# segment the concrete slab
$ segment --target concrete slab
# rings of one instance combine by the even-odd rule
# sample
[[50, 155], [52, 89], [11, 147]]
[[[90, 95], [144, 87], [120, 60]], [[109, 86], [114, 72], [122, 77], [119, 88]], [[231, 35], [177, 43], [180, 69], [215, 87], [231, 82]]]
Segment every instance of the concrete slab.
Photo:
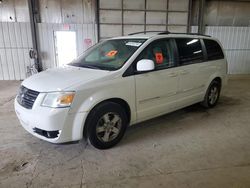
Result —
[[13, 99], [20, 82], [0, 82], [0, 187], [137, 187], [169, 187], [173, 188], [208, 187], [237, 187], [246, 188], [250, 187], [250, 76], [238, 76], [231, 79], [219, 103], [215, 108], [207, 110], [197, 105], [192, 106], [129, 128], [124, 138], [120, 144], [109, 150], [101, 151], [95, 149], [83, 141], [76, 144], [60, 145], [54, 145], [38, 139], [27, 133], [20, 125], [15, 115], [13, 107]]

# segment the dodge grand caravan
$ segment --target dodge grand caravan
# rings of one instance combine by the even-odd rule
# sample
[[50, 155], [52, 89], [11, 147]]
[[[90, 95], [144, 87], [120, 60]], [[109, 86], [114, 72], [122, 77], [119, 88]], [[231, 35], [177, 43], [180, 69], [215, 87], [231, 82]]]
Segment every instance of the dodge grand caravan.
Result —
[[80, 56], [63, 68], [50, 69], [30, 77], [22, 83], [15, 101], [15, 110], [22, 126], [31, 134], [41, 139], [54, 143], [61, 143], [80, 140], [85, 136], [93, 146], [100, 149], [107, 149], [118, 143], [122, 138], [128, 126], [156, 117], [199, 102], [208, 108], [216, 106], [222, 87], [227, 83], [227, 62], [220, 44], [217, 40], [209, 36], [190, 34], [181, 34], [165, 32], [152, 33], [143, 33], [109, 39], [101, 42], [87, 50]]

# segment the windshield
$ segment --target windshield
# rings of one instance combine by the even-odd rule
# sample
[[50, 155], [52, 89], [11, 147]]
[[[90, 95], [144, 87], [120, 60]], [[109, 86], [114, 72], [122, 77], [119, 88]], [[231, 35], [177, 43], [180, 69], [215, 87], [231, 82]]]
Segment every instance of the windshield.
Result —
[[146, 40], [144, 39], [115, 39], [111, 40], [107, 40], [100, 43], [91, 48], [84, 53], [76, 59], [71, 63], [69, 65], [73, 66], [89, 68], [95, 69], [110, 70], [116, 70], [123, 66], [126, 62], [133, 54]]

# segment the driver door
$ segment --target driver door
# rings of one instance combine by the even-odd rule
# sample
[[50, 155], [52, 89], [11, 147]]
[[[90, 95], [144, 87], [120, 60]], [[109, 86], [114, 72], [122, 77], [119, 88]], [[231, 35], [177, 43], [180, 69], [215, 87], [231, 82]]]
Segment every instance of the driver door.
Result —
[[175, 108], [175, 104], [179, 78], [175, 61], [173, 44], [172, 39], [160, 39], [149, 44], [139, 56], [136, 61], [137, 62], [142, 59], [149, 59], [154, 61], [155, 65], [155, 70], [149, 72], [143, 73], [139, 73], [135, 75], [136, 91], [137, 117], [138, 121], [142, 121], [171, 111]]

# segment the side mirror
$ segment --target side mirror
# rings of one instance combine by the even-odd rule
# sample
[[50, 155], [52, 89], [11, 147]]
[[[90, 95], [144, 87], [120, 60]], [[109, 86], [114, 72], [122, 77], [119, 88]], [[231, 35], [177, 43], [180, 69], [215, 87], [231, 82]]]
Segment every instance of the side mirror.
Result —
[[137, 71], [141, 72], [150, 71], [155, 69], [155, 65], [153, 61], [148, 59], [143, 59], [137, 62]]

